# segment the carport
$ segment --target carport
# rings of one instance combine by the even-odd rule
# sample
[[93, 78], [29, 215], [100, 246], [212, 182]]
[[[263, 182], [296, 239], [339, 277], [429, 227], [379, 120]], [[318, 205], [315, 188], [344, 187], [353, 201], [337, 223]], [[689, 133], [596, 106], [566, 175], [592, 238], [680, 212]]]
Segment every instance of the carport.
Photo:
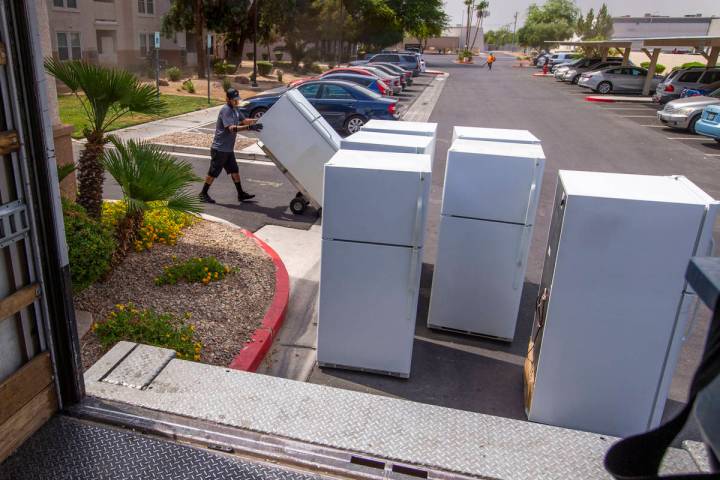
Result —
[[650, 61], [648, 68], [648, 73], [643, 86], [642, 94], [645, 96], [649, 95], [659, 56], [664, 47], [681, 47], [696, 48], [707, 61], [707, 68], [715, 67], [720, 53], [720, 36], [682, 36], [678, 37], [623, 38], [611, 40], [585, 41], [546, 41], [545, 43], [567, 46], [593, 48], [598, 49], [603, 60], [606, 60], [610, 48], [616, 48], [623, 51], [623, 66], [628, 64], [633, 43], [641, 43], [641, 51], [647, 55]]

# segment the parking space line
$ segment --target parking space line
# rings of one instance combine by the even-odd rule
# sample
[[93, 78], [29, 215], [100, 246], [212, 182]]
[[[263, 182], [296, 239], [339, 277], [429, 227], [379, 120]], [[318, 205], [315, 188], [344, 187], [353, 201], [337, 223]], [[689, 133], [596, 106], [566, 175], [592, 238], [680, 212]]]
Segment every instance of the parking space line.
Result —
[[624, 118], [656, 118], [656, 116], [654, 115], [619, 115], [619, 117]]
[[666, 137], [666, 139], [675, 140], [689, 140], [704, 141], [708, 141], [708, 139], [707, 138], [699, 137]]
[[706, 154], [708, 153], [704, 154], [705, 156], [716, 157], [720, 157], [720, 154]]

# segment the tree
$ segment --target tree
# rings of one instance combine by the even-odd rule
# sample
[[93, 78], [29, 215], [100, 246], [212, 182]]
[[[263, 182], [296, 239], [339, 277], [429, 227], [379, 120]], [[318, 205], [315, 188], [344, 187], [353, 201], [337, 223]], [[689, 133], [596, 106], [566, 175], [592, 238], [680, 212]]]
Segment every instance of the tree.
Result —
[[118, 222], [116, 231], [117, 247], [114, 260], [116, 264], [126, 256], [137, 237], [143, 222], [145, 212], [155, 208], [164, 208], [185, 213], [199, 213], [202, 209], [198, 196], [188, 189], [192, 182], [200, 180], [193, 172], [193, 168], [190, 163], [178, 160], [158, 147], [149, 143], [130, 140], [125, 143], [113, 137], [112, 142], [115, 149], [105, 152], [102, 163], [121, 188], [126, 209], [125, 216]]
[[579, 10], [571, 0], [549, 0], [541, 6], [531, 4], [527, 12], [525, 23], [518, 31], [518, 37], [521, 44], [533, 47], [544, 47], [546, 41], [561, 40], [571, 37], [576, 29], [578, 24]]
[[488, 7], [489, 9], [489, 1], [485, 0], [481, 0], [475, 7], [477, 19], [476, 27], [474, 37], [469, 49], [472, 51], [476, 42], [477, 37], [478, 33], [483, 27], [484, 18], [489, 14]]
[[504, 45], [511, 44], [513, 39], [513, 32], [506, 26], [504, 26], [499, 29], [495, 31], [488, 31], [485, 35], [485, 40], [488, 45], [492, 45], [498, 48], [502, 47]]
[[124, 116], [133, 113], [155, 115], [164, 112], [166, 108], [165, 102], [160, 99], [158, 91], [154, 86], [140, 83], [137, 77], [125, 70], [113, 69], [80, 61], [67, 61], [63, 62], [53, 58], [47, 58], [44, 65], [47, 72], [68, 87], [82, 107], [89, 124], [83, 133], [87, 141], [79, 159], [77, 168], [78, 192], [78, 201], [92, 218], [99, 219], [101, 215], [103, 191], [104, 171], [101, 159], [107, 141], [106, 132], [113, 123]]
[[576, 29], [576, 33], [584, 40], [603, 40], [607, 39], [611, 36], [613, 27], [612, 18], [609, 14], [606, 4], [603, 3], [596, 17], [592, 8], [588, 11], [585, 17], [579, 16]]
[[180, 31], [188, 32], [193, 30], [195, 38], [195, 44], [197, 59], [197, 69], [199, 78], [205, 78], [206, 73], [206, 57], [204, 35], [204, 29], [206, 26], [206, 3], [202, 0], [172, 0], [169, 11], [163, 17], [161, 30], [166, 37], [168, 37], [175, 32]]
[[[251, 38], [254, 30], [254, 10], [256, 2], [249, 0], [215, 0], [206, 3], [205, 10], [206, 26], [209, 30], [222, 34], [227, 50], [227, 56], [231, 63], [241, 65], [244, 45], [247, 39]], [[262, 12], [262, 8], [259, 14], [260, 20]]]

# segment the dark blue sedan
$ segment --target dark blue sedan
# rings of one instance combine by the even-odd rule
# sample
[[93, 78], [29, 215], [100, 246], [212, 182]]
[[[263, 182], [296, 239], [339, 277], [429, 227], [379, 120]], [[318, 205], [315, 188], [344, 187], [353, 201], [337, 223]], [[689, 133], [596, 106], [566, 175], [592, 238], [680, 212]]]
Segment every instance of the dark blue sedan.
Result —
[[[337, 130], [352, 134], [358, 131], [369, 119], [398, 120], [397, 105], [398, 99], [386, 98], [359, 85], [345, 81], [337, 80], [312, 80], [304, 83], [295, 88], [303, 94], [333, 128]], [[240, 111], [249, 118], [259, 118], [287, 91], [289, 87], [279, 87], [250, 98], [246, 99], [240, 103]]]

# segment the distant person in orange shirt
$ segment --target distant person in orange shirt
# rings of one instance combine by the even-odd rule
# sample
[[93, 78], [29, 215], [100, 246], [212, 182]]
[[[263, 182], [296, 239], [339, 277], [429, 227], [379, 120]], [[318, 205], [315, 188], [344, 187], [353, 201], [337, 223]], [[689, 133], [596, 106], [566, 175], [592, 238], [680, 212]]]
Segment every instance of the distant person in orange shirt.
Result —
[[490, 52], [488, 57], [487, 60], [487, 65], [489, 70], [492, 70], [492, 66], [496, 59], [496, 58], [492, 52]]

